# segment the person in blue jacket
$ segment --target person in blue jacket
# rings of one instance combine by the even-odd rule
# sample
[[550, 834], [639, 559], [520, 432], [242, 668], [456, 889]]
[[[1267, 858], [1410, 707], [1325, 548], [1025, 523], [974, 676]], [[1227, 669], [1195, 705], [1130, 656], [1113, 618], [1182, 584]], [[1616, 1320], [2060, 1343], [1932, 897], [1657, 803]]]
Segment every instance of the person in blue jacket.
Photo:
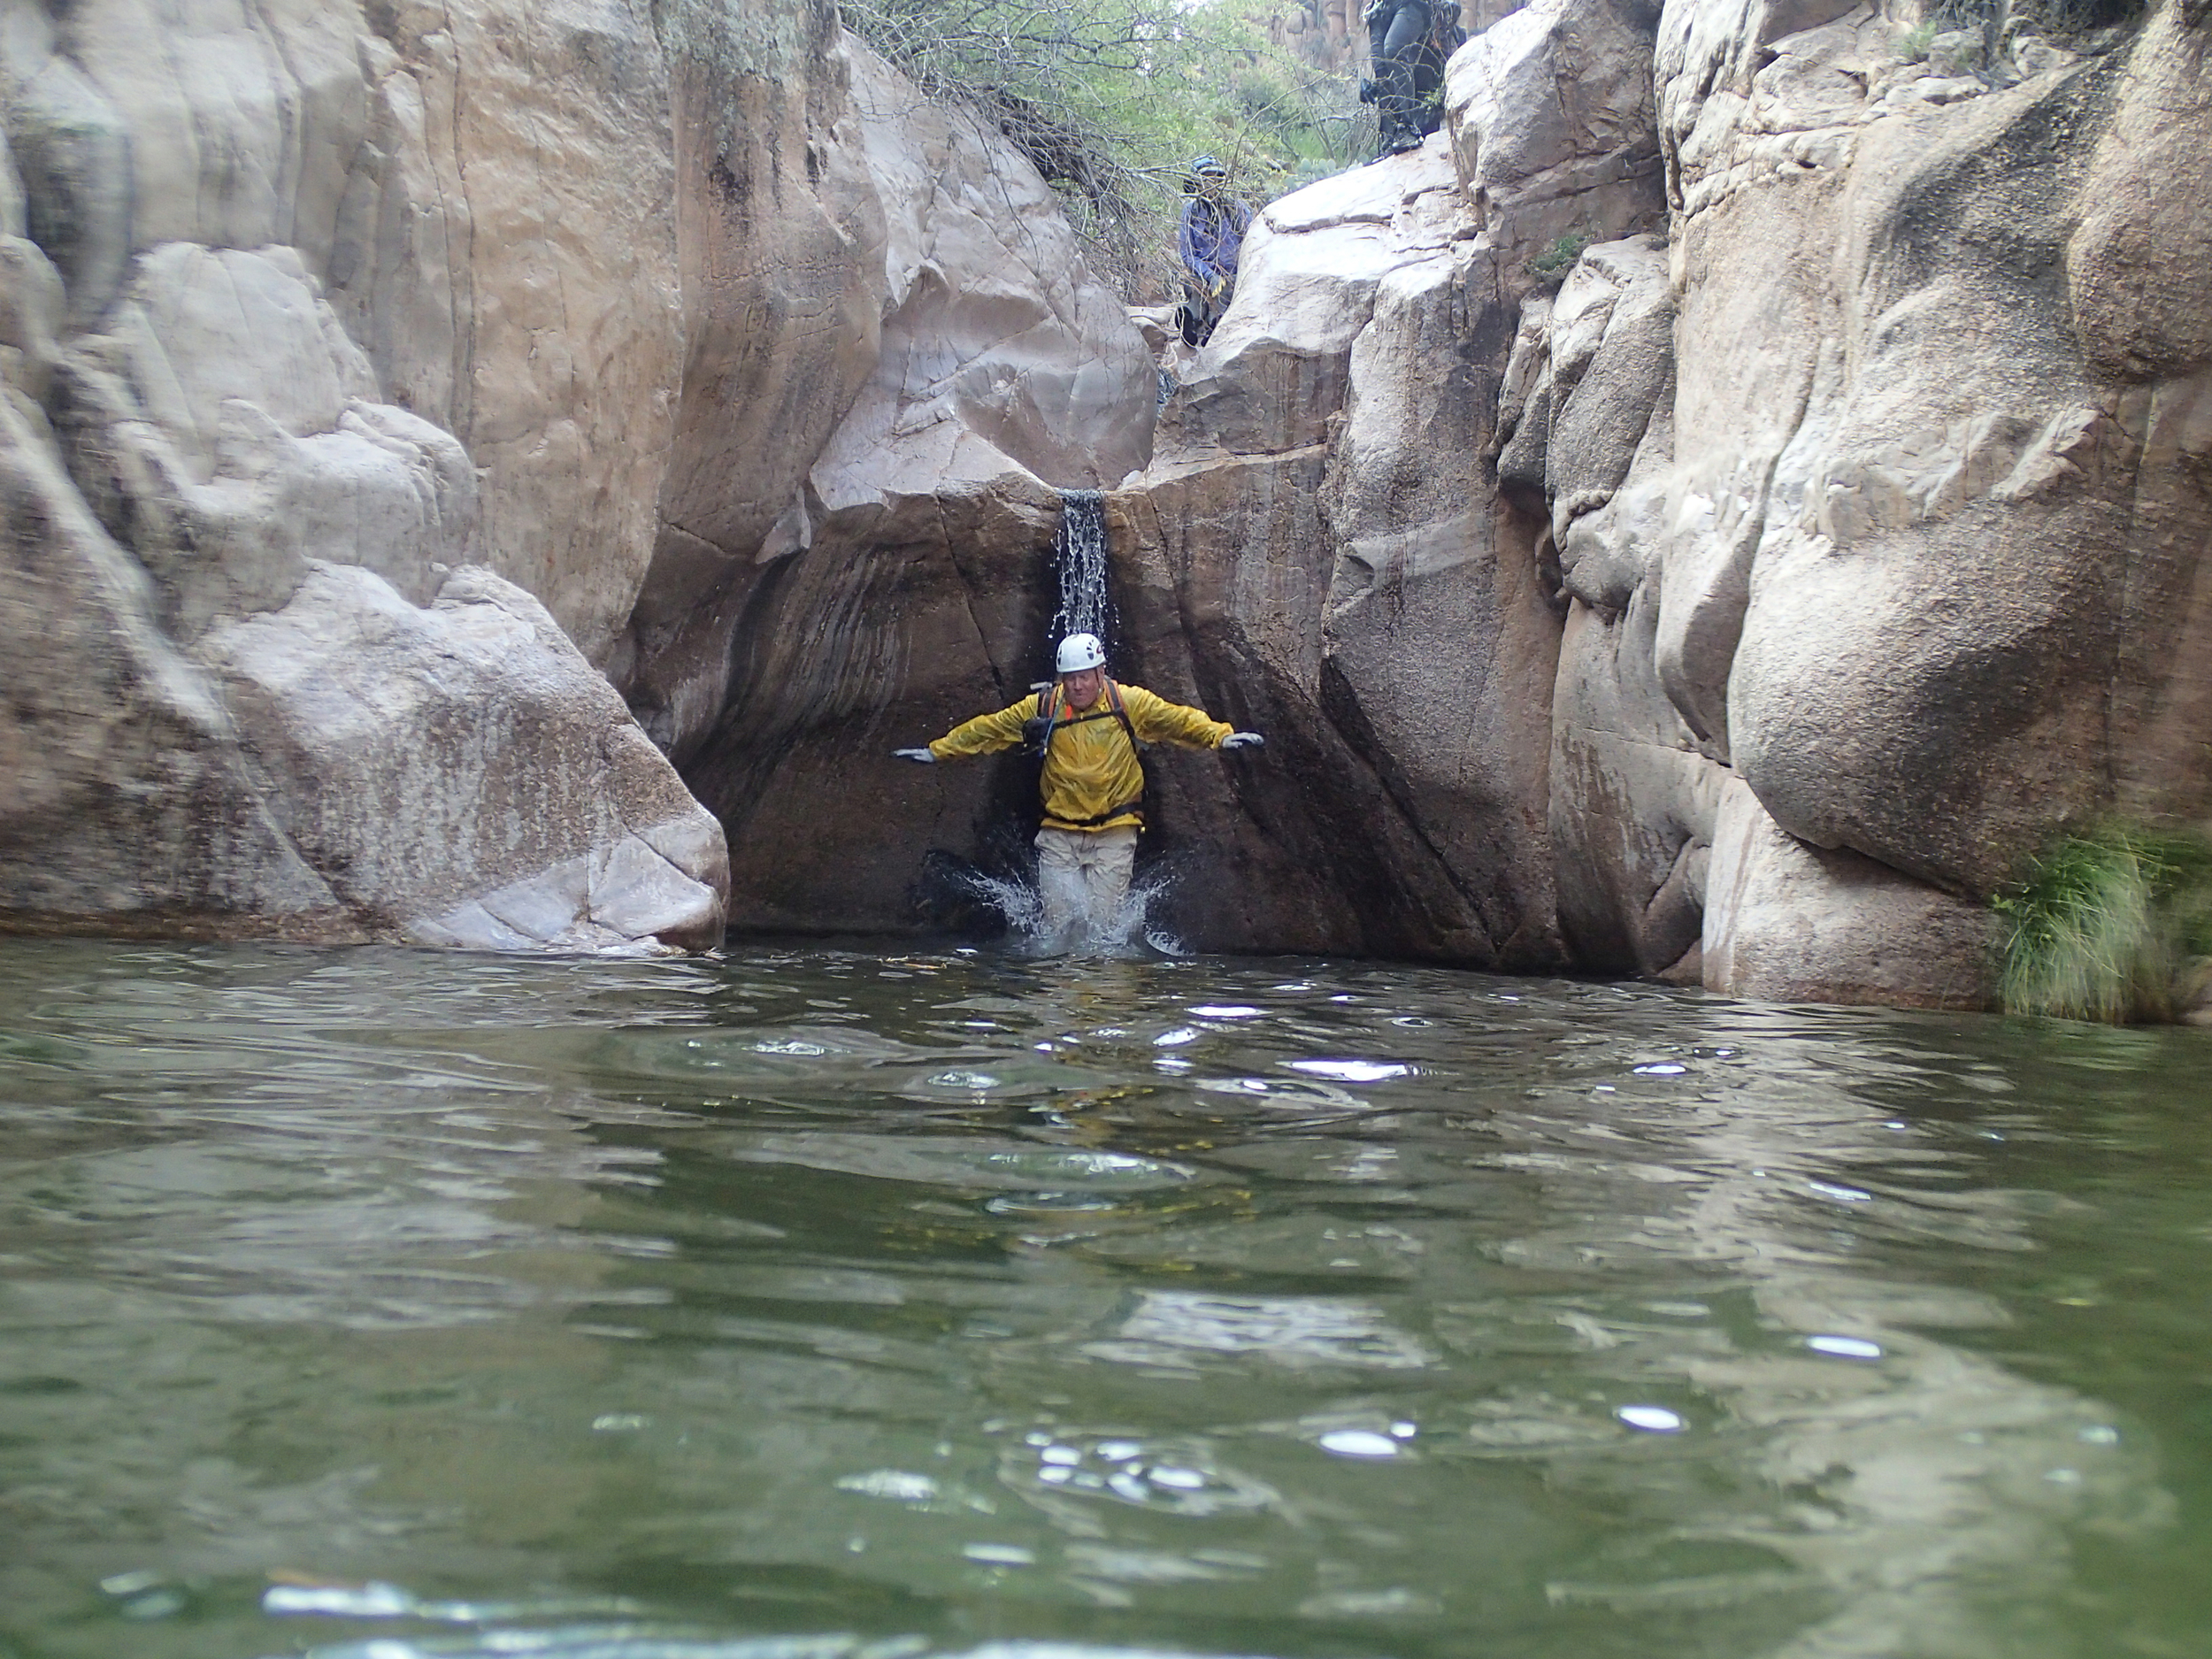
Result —
[[1213, 156], [1201, 154], [1192, 163], [1179, 227], [1178, 252], [1184, 268], [1185, 296], [1179, 319], [1185, 342], [1194, 348], [1203, 345], [1227, 309], [1234, 288], [1241, 243], [1252, 220], [1252, 210], [1230, 192], [1227, 169]]

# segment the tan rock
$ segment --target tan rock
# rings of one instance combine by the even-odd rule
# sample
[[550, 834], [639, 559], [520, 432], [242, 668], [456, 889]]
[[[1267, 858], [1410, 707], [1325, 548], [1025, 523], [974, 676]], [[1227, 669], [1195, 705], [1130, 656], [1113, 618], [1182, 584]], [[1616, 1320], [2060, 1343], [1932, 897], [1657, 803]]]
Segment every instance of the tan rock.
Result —
[[[1509, 311], [1492, 258], [1470, 241], [1432, 257], [1404, 259], [1378, 287], [1372, 319], [1351, 350], [1349, 392], [1324, 506], [1337, 556], [1322, 623], [1323, 680], [1333, 720], [1380, 769], [1394, 798], [1466, 897], [1496, 962], [1536, 966], [1559, 958], [1550, 851], [1545, 822], [1529, 808], [1546, 797], [1549, 741], [1547, 692], [1556, 669], [1559, 631], [1525, 526], [1485, 497], [1497, 365], [1468, 361], [1467, 334], [1503, 346]], [[1440, 454], [1431, 434], [1447, 433], [1463, 443]]]
[[218, 252], [193, 243], [166, 243], [142, 257], [104, 334], [81, 337], [64, 366], [74, 468], [111, 526], [163, 586], [165, 626], [188, 641], [219, 618], [279, 608], [288, 603], [311, 559], [338, 557], [379, 571], [417, 602], [426, 601], [473, 541], [479, 492], [471, 459], [450, 434], [407, 411], [373, 401], [375, 377], [288, 249]]
[[1947, 895], [1849, 851], [1824, 851], [1790, 837], [1763, 811], [1749, 788], [1739, 780], [1729, 783], [1717, 810], [1703, 924], [1702, 972], [1706, 987], [1755, 1000], [1975, 1009], [1988, 1005], [1995, 962], [1996, 916], [1988, 907]]
[[1500, 467], [1534, 495], [1558, 543], [1558, 577], [1570, 603], [1552, 701], [1548, 816], [1562, 930], [1577, 963], [1609, 971], [1694, 979], [1716, 799], [1726, 773], [1680, 706], [1665, 669], [1685, 631], [1675, 571], [1709, 544], [1712, 507], [1674, 460], [1672, 312], [1663, 250], [1649, 238], [1589, 249], [1551, 301], [1535, 297], [1525, 304], [1518, 349], [1534, 388]]
[[1417, 151], [1320, 181], [1270, 204], [1259, 214], [1243, 246], [1233, 303], [1163, 411], [1160, 443], [1164, 450], [1211, 447], [1233, 454], [1275, 454], [1323, 442], [1329, 418], [1347, 399], [1351, 346], [1368, 322], [1377, 288], [1387, 273], [1409, 258], [1442, 250], [1464, 229], [1452, 175], [1436, 142]]
[[373, 934], [488, 949], [602, 949], [647, 941], [703, 948], [720, 941], [728, 871], [719, 827], [689, 796], [611, 690], [534, 598], [486, 570], [457, 571], [427, 609], [409, 603], [378, 576], [357, 566], [316, 564], [285, 609], [225, 626], [203, 647], [258, 764], [288, 785], [270, 803], [283, 830]]
[[12, 926], [591, 948], [718, 938], [726, 877], [720, 833], [540, 603], [464, 560], [490, 561], [525, 579], [594, 649], [628, 611], [651, 540], [678, 346], [665, 71], [643, 15], [622, 5], [431, 11], [291, 2], [243, 12], [222, 0], [96, 0], [60, 12], [14, 12], [0, 43], [9, 117], [0, 246], [0, 482], [10, 500], [0, 599], [27, 640], [8, 673], [0, 745], [17, 789], [0, 808], [0, 910]]
[[731, 628], [765, 548], [785, 554], [807, 545], [812, 526], [804, 495], [808, 472], [877, 365], [887, 288], [884, 204], [866, 166], [864, 139], [849, 98], [850, 58], [840, 43], [833, 5], [814, 1], [788, 7], [684, 4], [669, 14], [677, 220], [681, 252], [687, 347], [653, 557], [615, 673], [664, 749], [687, 758], [726, 701]]
[[2212, 140], [2212, 93], [2192, 66], [2198, 43], [2178, 5], [2167, 5], [2149, 20], [2122, 69], [2116, 110], [2097, 144], [2082, 186], [2083, 216], [2064, 247], [2064, 271], [2085, 356], [2098, 372], [2125, 380], [2188, 373], [2212, 361], [2212, 316], [2197, 276], [2212, 257], [2212, 228], [2200, 207], [2203, 157]]
[[685, 776], [729, 831], [733, 926], [769, 931], [904, 931], [918, 925], [913, 890], [933, 847], [970, 855], [1035, 810], [1035, 765], [1017, 755], [926, 768], [892, 758], [890, 749], [923, 742], [972, 715], [1013, 703], [1051, 669], [1045, 640], [1051, 611], [1050, 553], [1062, 508], [1058, 492], [1021, 474], [965, 488], [904, 495], [836, 514], [806, 551], [780, 560], [745, 597], [731, 700]]
[[59, 221], [74, 323], [94, 326], [127, 279], [126, 261], [172, 243], [227, 250], [287, 249], [373, 365], [373, 401], [392, 402], [456, 435], [484, 473], [477, 557], [540, 595], [590, 654], [603, 657], [630, 609], [650, 553], [680, 344], [665, 67], [643, 12], [617, 0], [594, 0], [555, 12], [506, 0], [452, 9], [409, 4], [375, 9], [294, 0], [242, 12], [231, 0], [91, 0], [58, 16], [49, 33], [15, 32], [0, 73], [23, 88], [15, 149], [36, 160], [29, 217]]
[[1520, 289], [1532, 285], [1526, 261], [1551, 251], [1562, 238], [1601, 242], [1655, 227], [1663, 214], [1661, 153], [1655, 125], [1651, 70], [1653, 33], [1659, 10], [1637, 0], [1535, 0], [1471, 39], [1448, 64], [1444, 96], [1450, 150], [1463, 193]]
[[[1985, 894], [2008, 879], [2056, 818], [2090, 809], [2107, 786], [2105, 715], [2085, 688], [2107, 683], [2120, 626], [2108, 559], [2130, 537], [2132, 446], [2082, 366], [2066, 311], [2027, 251], [2017, 262], [1990, 261], [1978, 251], [1985, 230], [2056, 260], [2070, 223], [2072, 195], [2049, 165], [2043, 133], [2085, 95], [2078, 78], [1982, 97], [1932, 128], [1899, 119], [1868, 127], [1832, 234], [1844, 251], [1839, 349], [1822, 355], [1776, 474], [1728, 687], [1728, 733], [1733, 762], [1783, 827], [1817, 846], [1846, 846], [1953, 890]], [[1715, 396], [1697, 442], [1770, 443]], [[1732, 245], [1731, 265], [1774, 259], [1772, 243]], [[1970, 155], [1977, 187], [1962, 195], [1958, 168]]]
[[[1124, 647], [1118, 662], [1131, 679], [1269, 737], [1258, 756], [1163, 755], [1149, 768], [1150, 839], [1177, 876], [1163, 918], [1191, 947], [1361, 953], [1494, 962], [1506, 933], [1479, 907], [1485, 899], [1502, 908], [1523, 895], [1480, 893], [1427, 841], [1418, 798], [1396, 772], [1396, 757], [1366, 732], [1328, 661], [1325, 622], [1338, 554], [1318, 508], [1330, 457], [1317, 445], [1279, 454], [1162, 465], [1109, 503]], [[1463, 562], [1428, 581], [1437, 610], [1473, 576]], [[1531, 940], [1515, 943], [1522, 960], [1540, 960], [1549, 918], [1540, 908]], [[1462, 836], [1517, 833], [1526, 822], [1518, 817], [1502, 828], [1486, 819], [1466, 823]], [[1441, 761], [1424, 765], [1421, 787], [1432, 806]]]
[[[39, 61], [19, 63], [7, 60], [10, 191], [19, 206], [10, 213], [10, 234], [28, 236], [44, 250], [66, 285], [70, 321], [80, 327], [97, 319], [119, 290], [134, 248], [134, 194], [129, 168], [133, 136], [124, 116], [76, 65], [59, 56], [42, 55]], [[37, 42], [36, 26], [23, 32]]]
[[[393, 87], [393, 104], [409, 119], [419, 98], [431, 167], [448, 219], [442, 241], [467, 286], [454, 295], [454, 401], [449, 413], [416, 403], [414, 411], [454, 432], [482, 472], [482, 529], [474, 558], [537, 596], [591, 661], [603, 664], [634, 603], [653, 553], [683, 357], [683, 299], [678, 269], [669, 71], [647, 8], [624, 0], [583, 0], [552, 10], [521, 0], [475, 0], [465, 8], [407, 0], [391, 9], [388, 42], [413, 88]], [[437, 297], [435, 281], [419, 281], [418, 304]]]
[[357, 924], [271, 819], [261, 788], [248, 771], [218, 687], [162, 635], [154, 622], [155, 596], [143, 570], [108, 537], [72, 485], [40, 413], [13, 392], [0, 396], [0, 622], [10, 638], [0, 733], [0, 926], [9, 930], [205, 935], [248, 931], [282, 937], [359, 938]]

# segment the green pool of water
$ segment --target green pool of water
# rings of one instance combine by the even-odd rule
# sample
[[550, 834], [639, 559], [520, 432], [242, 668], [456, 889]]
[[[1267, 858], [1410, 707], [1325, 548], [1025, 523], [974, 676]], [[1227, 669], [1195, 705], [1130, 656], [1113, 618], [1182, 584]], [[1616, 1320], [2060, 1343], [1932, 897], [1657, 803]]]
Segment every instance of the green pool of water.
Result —
[[617, 1659], [879, 1659], [1090, 1653], [1596, 1659], [1967, 1659], [2212, 1652], [2212, 1034], [1743, 1005], [1693, 993], [1298, 960], [1034, 964], [983, 954], [741, 949], [718, 961], [549, 962], [437, 955], [13, 942], [0, 949], [0, 1656], [415, 1659], [437, 1653]]

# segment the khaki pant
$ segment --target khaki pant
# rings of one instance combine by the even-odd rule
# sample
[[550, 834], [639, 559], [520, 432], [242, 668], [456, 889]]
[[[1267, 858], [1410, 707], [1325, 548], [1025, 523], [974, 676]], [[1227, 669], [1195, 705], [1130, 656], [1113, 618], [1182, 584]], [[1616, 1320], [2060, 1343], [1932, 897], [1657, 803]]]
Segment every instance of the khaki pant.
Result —
[[1101, 936], [1118, 932], [1122, 908], [1129, 887], [1139, 833], [1133, 826], [1088, 832], [1041, 828], [1036, 837], [1043, 933], [1053, 939], [1083, 932]]

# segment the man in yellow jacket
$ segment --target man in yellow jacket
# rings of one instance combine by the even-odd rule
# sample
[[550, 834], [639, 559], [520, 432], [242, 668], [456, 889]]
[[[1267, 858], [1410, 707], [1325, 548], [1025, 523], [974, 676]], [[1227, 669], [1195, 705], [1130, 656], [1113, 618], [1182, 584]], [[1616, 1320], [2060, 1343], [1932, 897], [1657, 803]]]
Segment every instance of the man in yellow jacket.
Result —
[[1191, 747], [1231, 749], [1261, 745], [1261, 734], [1237, 732], [1194, 708], [1172, 703], [1140, 687], [1118, 685], [1106, 675], [1103, 646], [1095, 635], [1079, 632], [1062, 641], [1056, 655], [1057, 684], [1002, 710], [971, 719], [924, 748], [895, 749], [897, 757], [919, 763], [1004, 750], [1029, 739], [1042, 751], [1043, 823], [1036, 839], [1044, 933], [1056, 938], [1084, 919], [1094, 933], [1114, 926], [1125, 898], [1141, 827], [1143, 779], [1137, 746], [1165, 741]]

